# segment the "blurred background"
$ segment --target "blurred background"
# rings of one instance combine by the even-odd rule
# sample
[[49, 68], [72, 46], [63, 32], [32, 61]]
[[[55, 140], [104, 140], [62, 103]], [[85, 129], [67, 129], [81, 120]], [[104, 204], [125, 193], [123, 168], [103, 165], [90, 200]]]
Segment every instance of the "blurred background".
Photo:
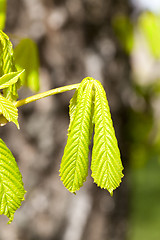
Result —
[[[4, 216], [0, 216], [0, 240], [105, 240], [160, 240], [160, 234], [160, 108], [160, 0], [154, 0], [98, 0], [8, 0], [6, 23], [4, 31], [9, 35], [15, 47], [22, 38], [30, 38], [35, 41], [38, 47], [40, 66], [40, 92], [65, 85], [78, 83], [85, 77], [90, 76], [101, 81], [106, 91], [118, 140], [124, 167], [124, 177], [120, 187], [114, 193], [112, 198], [106, 190], [102, 190], [93, 183], [90, 170], [85, 184], [76, 195], [70, 193], [64, 188], [59, 176], [59, 169], [64, 147], [67, 139], [67, 130], [69, 122], [68, 105], [74, 91], [69, 92], [47, 98], [25, 106], [19, 109], [20, 132], [13, 124], [8, 124], [0, 129], [1, 138], [5, 141], [15, 156], [23, 176], [24, 187], [27, 191], [26, 200], [15, 214], [14, 220], [11, 225], [7, 225], [8, 218]], [[27, 87], [19, 91], [20, 99], [34, 94]], [[5, 8], [4, 1], [0, 0], [0, 21], [2, 25], [3, 13]], [[28, 60], [32, 62], [32, 58], [29, 53]]]

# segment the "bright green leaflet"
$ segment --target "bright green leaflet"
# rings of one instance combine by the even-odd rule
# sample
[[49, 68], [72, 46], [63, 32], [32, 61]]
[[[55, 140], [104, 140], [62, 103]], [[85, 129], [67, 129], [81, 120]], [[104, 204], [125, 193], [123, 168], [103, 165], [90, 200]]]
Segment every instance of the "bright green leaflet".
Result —
[[14, 50], [14, 54], [16, 66], [17, 69], [20, 70], [24, 69], [26, 70], [25, 73], [21, 79], [22, 79], [22, 85], [24, 85], [28, 87], [33, 91], [39, 91], [39, 60], [38, 49], [36, 44], [33, 40], [29, 39], [22, 39], [19, 44], [18, 44]]
[[[10, 72], [15, 72], [17, 71], [14, 63], [13, 53], [13, 49], [12, 44], [9, 39], [7, 35], [4, 32], [0, 31], [0, 76], [2, 76], [5, 74], [12, 73]], [[21, 85], [20, 77], [19, 79], [16, 83], [9, 87], [4, 89], [3, 92], [4, 97], [11, 101], [13, 101], [17, 100], [18, 96], [17, 90]]]
[[[5, 98], [1, 95], [0, 96], [0, 126], [6, 125], [5, 124], [9, 121], [10, 123], [10, 121], [14, 122], [17, 126], [19, 129], [18, 118], [18, 111], [16, 107], [14, 106], [12, 102]], [[18, 81], [19, 77], [24, 71], [25, 70], [18, 72], [14, 72], [6, 74], [1, 77], [0, 78], [0, 89], [3, 89], [9, 87], [14, 84]]]
[[6, 7], [7, 3], [6, 5], [6, 0], [0, 0], [0, 30], [3, 30], [5, 26], [6, 16]]
[[24, 70], [17, 72], [13, 72], [6, 74], [5, 74], [1, 77], [0, 78], [0, 89], [3, 89], [8, 87], [14, 84], [18, 81], [20, 76], [24, 71]]
[[11, 121], [15, 123], [18, 129], [19, 129], [18, 116], [18, 110], [13, 104], [13, 103], [8, 100], [1, 95], [0, 96], [0, 108], [1, 112], [6, 119], [10, 122]]
[[64, 152], [61, 165], [60, 172], [61, 179], [65, 187], [71, 192], [76, 192], [83, 184], [86, 179], [88, 172], [88, 159], [90, 139], [90, 127], [92, 108], [92, 95], [93, 81], [89, 81], [86, 79], [84, 79], [81, 84], [78, 90], [77, 97], [77, 105], [75, 110], [75, 114], [73, 114], [74, 118], [73, 118], [66, 146]]
[[11, 223], [14, 217], [14, 214], [16, 210], [20, 207], [21, 203], [24, 199], [25, 190], [24, 190], [21, 173], [20, 173], [16, 162], [12, 154], [3, 141], [0, 138], [0, 214], [4, 214], [11, 220], [7, 223]]
[[116, 189], [119, 185], [123, 176], [122, 172], [123, 168], [120, 157], [120, 154], [114, 130], [110, 112], [107, 99], [106, 94], [100, 82], [95, 80], [94, 84], [95, 88], [95, 95], [94, 112], [94, 116], [95, 130], [93, 147], [92, 154], [92, 160], [91, 164], [92, 176], [96, 184], [102, 188], [107, 189], [110, 193], [112, 195], [114, 189]]

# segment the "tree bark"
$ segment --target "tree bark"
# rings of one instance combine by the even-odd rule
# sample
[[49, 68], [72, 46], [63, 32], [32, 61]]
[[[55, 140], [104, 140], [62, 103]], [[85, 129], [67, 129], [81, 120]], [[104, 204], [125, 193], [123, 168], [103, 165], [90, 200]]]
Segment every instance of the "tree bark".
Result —
[[[2, 240], [11, 235], [10, 239], [37, 240], [105, 240], [125, 240], [127, 227], [128, 201], [128, 191], [125, 176], [120, 187], [114, 193], [112, 198], [106, 190], [99, 189], [93, 182], [90, 171], [86, 182], [76, 196], [68, 192], [60, 181], [59, 174], [59, 167], [67, 137], [67, 130], [69, 121], [68, 114], [68, 103], [73, 94], [72, 91], [31, 104], [19, 109], [20, 119], [20, 131], [10, 124], [1, 130], [2, 139], [6, 141], [8, 146], [13, 151], [23, 176], [23, 180], [27, 191], [26, 200], [16, 214], [10, 229], [6, 225], [4, 218], [0, 218], [0, 224], [4, 227], [0, 232], [0, 236]], [[39, 46], [41, 67], [40, 73], [41, 77], [41, 91], [65, 85], [80, 82], [85, 76], [90, 76], [101, 81], [106, 91], [121, 152], [124, 166], [127, 165], [126, 139], [124, 133], [124, 126], [127, 121], [127, 107], [125, 93], [130, 87], [130, 69], [129, 58], [121, 48], [113, 30], [112, 21], [117, 14], [123, 14], [130, 16], [131, 10], [127, 0], [108, 1], [104, 0], [99, 1], [95, 0], [26, 0], [8, 0], [8, 18], [6, 31], [19, 36], [29, 36], [37, 42]], [[26, 89], [19, 92], [21, 99], [32, 94]], [[12, 39], [16, 44], [16, 39]]]

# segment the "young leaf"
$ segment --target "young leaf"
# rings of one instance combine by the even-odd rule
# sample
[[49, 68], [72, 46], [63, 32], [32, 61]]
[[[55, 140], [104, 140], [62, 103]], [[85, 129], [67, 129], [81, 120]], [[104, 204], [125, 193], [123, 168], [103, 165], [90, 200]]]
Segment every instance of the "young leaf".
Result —
[[18, 116], [18, 110], [13, 104], [13, 103], [8, 100], [1, 95], [0, 96], [0, 109], [4, 117], [10, 122], [10, 121], [14, 122], [17, 126], [18, 130], [19, 129]]
[[20, 76], [24, 71], [23, 69], [22, 71], [14, 72], [9, 73], [4, 75], [1, 77], [0, 78], [0, 89], [3, 89], [8, 87], [16, 83], [18, 80]]
[[29, 39], [22, 39], [19, 44], [18, 44], [14, 50], [14, 54], [16, 66], [18, 70], [26, 69], [25, 73], [21, 79], [22, 79], [22, 84], [28, 87], [33, 91], [39, 91], [39, 60], [38, 49], [36, 44], [33, 40]]
[[[1, 53], [0, 60], [0, 76], [2, 76], [5, 74], [12, 73], [10, 72], [15, 72], [17, 71], [14, 63], [13, 54], [13, 49], [12, 44], [9, 39], [7, 35], [2, 31], [0, 31], [0, 55]], [[11, 101], [13, 101], [17, 100], [18, 96], [17, 90], [21, 85], [20, 78], [16, 83], [12, 85], [7, 88], [4, 89], [3, 92], [4, 97]]]
[[8, 223], [11, 223], [14, 217], [14, 214], [17, 209], [21, 206], [21, 202], [24, 200], [24, 196], [25, 192], [23, 185], [22, 178], [21, 174], [19, 170], [16, 162], [11, 152], [7, 147], [5, 143], [0, 138], [0, 214], [4, 214], [5, 215], [10, 219]]
[[120, 157], [120, 154], [114, 130], [110, 112], [105, 92], [100, 82], [95, 80], [94, 84], [95, 88], [95, 95], [94, 112], [95, 132], [94, 137], [94, 141], [92, 153], [92, 160], [91, 164], [92, 176], [95, 182], [100, 187], [108, 190], [112, 194], [114, 189], [116, 189], [119, 185], [123, 176], [122, 172], [123, 168]]
[[[66, 147], [65, 148], [60, 170], [60, 174], [62, 182], [69, 191], [74, 193], [75, 191], [79, 190], [85, 180], [88, 173], [88, 158], [90, 139], [90, 124], [91, 120], [92, 98], [92, 94], [93, 82], [88, 80], [84, 79], [78, 89], [77, 98], [77, 105], [75, 109], [75, 114], [73, 114], [72, 110], [70, 111], [71, 117], [74, 117], [71, 124]], [[74, 101], [74, 98], [71, 102], [71, 105]]]
[[6, 0], [0, 0], [0, 29], [3, 30], [5, 26], [6, 16], [6, 4], [7, 6]]

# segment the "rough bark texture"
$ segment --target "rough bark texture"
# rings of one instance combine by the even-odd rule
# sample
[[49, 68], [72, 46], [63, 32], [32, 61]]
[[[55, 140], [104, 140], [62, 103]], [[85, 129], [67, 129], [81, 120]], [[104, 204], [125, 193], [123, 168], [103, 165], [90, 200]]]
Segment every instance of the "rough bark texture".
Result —
[[[126, 182], [124, 178], [120, 188], [116, 190], [112, 199], [107, 191], [97, 188], [90, 176], [90, 170], [87, 181], [77, 195], [73, 195], [65, 189], [59, 178], [59, 167], [67, 137], [67, 130], [69, 121], [68, 114], [68, 103], [74, 92], [69, 92], [42, 100], [19, 109], [21, 130], [19, 131], [11, 123], [1, 129], [1, 137], [13, 152], [22, 173], [25, 187], [27, 191], [26, 200], [15, 215], [15, 219], [10, 226], [6, 225], [7, 219], [0, 216], [0, 239], [25, 240], [96, 240], [120, 240], [125, 239], [127, 224], [127, 205], [128, 199]], [[6, 32], [19, 36], [33, 38], [38, 44], [40, 53], [41, 69], [41, 91], [65, 85], [80, 82], [85, 76], [91, 76], [101, 81], [105, 87], [110, 105], [124, 164], [125, 166], [127, 157], [125, 138], [122, 134], [127, 117], [126, 104], [130, 85], [129, 76], [130, 67], [128, 58], [121, 49], [113, 31], [112, 22], [113, 16], [121, 12], [129, 15], [130, 11], [127, 0], [99, 0], [8, 0], [8, 15]], [[19, 95], [24, 98], [32, 93], [27, 90], [22, 90]]]

